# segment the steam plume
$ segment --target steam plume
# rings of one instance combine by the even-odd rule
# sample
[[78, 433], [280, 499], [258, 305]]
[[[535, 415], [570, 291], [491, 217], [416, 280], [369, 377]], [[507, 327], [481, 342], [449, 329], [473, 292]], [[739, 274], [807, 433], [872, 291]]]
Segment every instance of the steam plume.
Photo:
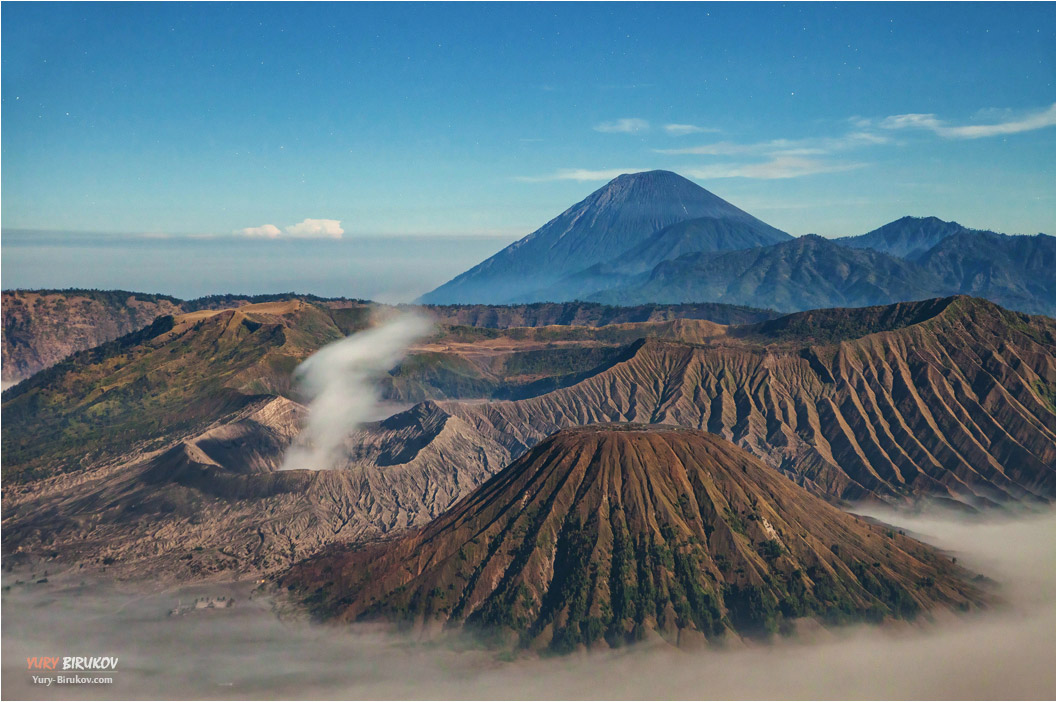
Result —
[[309, 399], [309, 412], [306, 425], [286, 454], [281, 470], [300, 469], [322, 470], [334, 468], [339, 459], [344, 439], [370, 416], [379, 399], [376, 385], [381, 376], [400, 362], [411, 342], [429, 333], [432, 323], [417, 314], [403, 313], [379, 325], [323, 347], [295, 369], [295, 379]]

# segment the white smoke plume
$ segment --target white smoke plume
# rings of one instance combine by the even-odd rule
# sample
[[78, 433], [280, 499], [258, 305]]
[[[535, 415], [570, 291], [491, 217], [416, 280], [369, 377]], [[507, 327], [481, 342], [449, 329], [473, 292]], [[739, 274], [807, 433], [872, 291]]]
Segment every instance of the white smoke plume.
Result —
[[418, 314], [403, 313], [374, 327], [325, 346], [299, 365], [294, 374], [295, 380], [308, 400], [309, 413], [305, 427], [286, 453], [281, 470], [301, 469], [322, 470], [334, 468], [340, 458], [344, 440], [371, 416], [379, 401], [377, 384], [381, 377], [403, 359], [409, 345], [430, 332], [431, 322]]

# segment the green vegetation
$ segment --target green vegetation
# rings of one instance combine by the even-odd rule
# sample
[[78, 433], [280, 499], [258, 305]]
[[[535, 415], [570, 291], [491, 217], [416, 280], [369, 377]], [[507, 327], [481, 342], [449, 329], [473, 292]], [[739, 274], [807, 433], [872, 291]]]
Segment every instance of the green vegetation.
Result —
[[[76, 354], [5, 393], [2, 407], [5, 424], [2, 440], [4, 481], [29, 479], [72, 470], [141, 445], [148, 448], [234, 412], [261, 394], [274, 394], [288, 387], [292, 369], [317, 348], [344, 335], [326, 309], [310, 305], [287, 317], [224, 312], [179, 326], [173, 316], [160, 317], [146, 328], [97, 347]], [[243, 316], [240, 324], [228, 325], [235, 314]]]
[[773, 561], [782, 555], [785, 551], [778, 540], [770, 539], [757, 544], [757, 550], [759, 554], [769, 561]]

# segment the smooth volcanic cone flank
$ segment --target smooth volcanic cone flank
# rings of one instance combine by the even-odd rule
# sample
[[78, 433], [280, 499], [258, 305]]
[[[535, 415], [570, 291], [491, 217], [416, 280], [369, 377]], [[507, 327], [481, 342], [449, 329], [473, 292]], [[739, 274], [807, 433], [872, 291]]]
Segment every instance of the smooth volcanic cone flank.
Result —
[[430, 304], [505, 303], [516, 301], [555, 301], [546, 293], [548, 287], [563, 277], [609, 260], [643, 243], [656, 232], [676, 223], [699, 218], [718, 219], [737, 229], [740, 236], [768, 237], [778, 240], [787, 236], [694, 183], [672, 172], [656, 170], [619, 176], [537, 230], [422, 297], [419, 302]]
[[567, 652], [581, 645], [618, 645], [658, 637], [677, 645], [790, 630], [794, 619], [809, 617], [832, 623], [860, 620], [912, 619], [934, 608], [962, 610], [978, 606], [982, 596], [950, 558], [887, 527], [862, 521], [816, 498], [741, 449], [716, 436], [684, 428], [627, 424], [574, 427], [549, 437], [430, 524], [399, 539], [361, 548], [337, 546], [292, 568], [279, 582], [318, 616], [346, 621], [381, 619], [427, 628], [469, 626], [509, 644]]

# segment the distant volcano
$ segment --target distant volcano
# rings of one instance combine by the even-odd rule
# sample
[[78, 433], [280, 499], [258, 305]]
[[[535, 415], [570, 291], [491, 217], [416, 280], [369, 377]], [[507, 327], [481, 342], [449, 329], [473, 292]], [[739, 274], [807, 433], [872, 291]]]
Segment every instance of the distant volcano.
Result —
[[[651, 171], [619, 176], [539, 229], [421, 298], [421, 302], [433, 304], [476, 303], [505, 303], [541, 290], [568, 275], [607, 261], [646, 243], [652, 235], [676, 223], [703, 218], [722, 221], [725, 227], [741, 232], [750, 242], [746, 246], [782, 241], [789, 237], [683, 177], [669, 171]], [[674, 247], [669, 235], [657, 242], [659, 246]]]
[[866, 234], [827, 240], [812, 234], [798, 240], [752, 216], [673, 172], [653, 171], [620, 176], [533, 233], [422, 297], [421, 302], [441, 305], [483, 303], [493, 304], [586, 301], [622, 306], [655, 303], [724, 303], [793, 312], [819, 308], [876, 305], [966, 294], [985, 298], [1008, 308], [1033, 314], [1054, 315], [1054, 274], [1055, 238], [1049, 235], [1013, 236], [971, 229], [933, 217], [903, 217]]
[[794, 628], [795, 619], [810, 617], [833, 623], [857, 620], [912, 619], [934, 607], [964, 609], [978, 605], [982, 595], [961, 577], [965, 573], [935, 550], [883, 526], [864, 522], [816, 498], [755, 458], [717, 436], [689, 429], [631, 424], [590, 426], [560, 431], [537, 446], [427, 526], [397, 540], [360, 549], [335, 548], [294, 567], [279, 583], [323, 617], [345, 620], [389, 619], [427, 628], [468, 626], [518, 645], [562, 652], [581, 647], [659, 638], [679, 646], [738, 636], [759, 636]]

